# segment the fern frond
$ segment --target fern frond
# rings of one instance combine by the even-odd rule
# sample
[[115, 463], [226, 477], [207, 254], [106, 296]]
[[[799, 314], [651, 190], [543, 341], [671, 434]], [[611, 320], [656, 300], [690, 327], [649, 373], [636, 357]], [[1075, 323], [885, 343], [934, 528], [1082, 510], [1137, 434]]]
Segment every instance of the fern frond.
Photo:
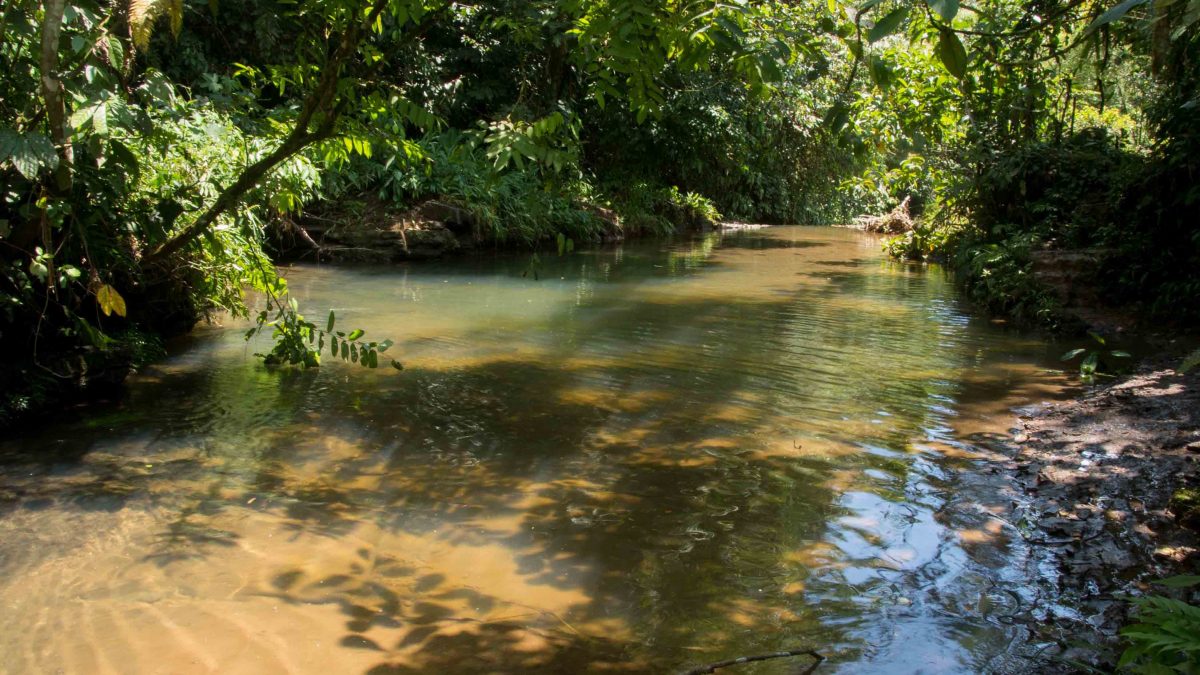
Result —
[[173, 35], [177, 38], [182, 28], [183, 8], [183, 0], [169, 0], [168, 14], [170, 27]]
[[1129, 641], [1129, 647], [1122, 656], [1119, 666], [1140, 665], [1134, 669], [1138, 672], [1197, 672], [1200, 668], [1200, 607], [1162, 596], [1151, 596], [1134, 600], [1138, 622], [1121, 629], [1121, 635]]
[[183, 0], [129, 0], [128, 17], [129, 21], [130, 35], [135, 45], [141, 49], [147, 49], [153, 30], [154, 23], [165, 12], [168, 16], [172, 33], [177, 37], [181, 29], [184, 9]]
[[143, 49], [148, 46], [155, 10], [157, 4], [156, 0], [129, 0], [128, 20], [131, 38], [136, 46]]

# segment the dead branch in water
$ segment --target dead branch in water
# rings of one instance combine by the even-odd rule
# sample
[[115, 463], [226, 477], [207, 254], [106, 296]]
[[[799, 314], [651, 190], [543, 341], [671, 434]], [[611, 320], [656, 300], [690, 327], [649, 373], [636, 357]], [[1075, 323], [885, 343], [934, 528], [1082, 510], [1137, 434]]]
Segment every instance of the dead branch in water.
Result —
[[910, 197], [906, 197], [893, 210], [886, 214], [879, 216], [861, 216], [855, 219], [855, 227], [870, 232], [893, 234], [899, 234], [913, 229], [914, 223], [909, 212]]
[[808, 668], [801, 672], [801, 675], [810, 675], [826, 658], [813, 650], [788, 650], [758, 655], [725, 660], [697, 667], [680, 674], [683, 675], [702, 675], [713, 673], [718, 669], [746, 663], [805, 655], [813, 657], [815, 661]]

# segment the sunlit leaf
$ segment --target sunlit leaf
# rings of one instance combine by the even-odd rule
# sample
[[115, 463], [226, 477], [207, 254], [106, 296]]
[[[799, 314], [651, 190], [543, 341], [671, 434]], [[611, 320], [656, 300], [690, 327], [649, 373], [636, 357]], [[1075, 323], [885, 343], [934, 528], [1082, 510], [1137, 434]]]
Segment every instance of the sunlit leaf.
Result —
[[106, 316], [114, 314], [122, 317], [126, 317], [126, 304], [124, 298], [111, 285], [105, 284], [99, 287], [96, 292], [96, 296], [97, 302], [101, 310]]

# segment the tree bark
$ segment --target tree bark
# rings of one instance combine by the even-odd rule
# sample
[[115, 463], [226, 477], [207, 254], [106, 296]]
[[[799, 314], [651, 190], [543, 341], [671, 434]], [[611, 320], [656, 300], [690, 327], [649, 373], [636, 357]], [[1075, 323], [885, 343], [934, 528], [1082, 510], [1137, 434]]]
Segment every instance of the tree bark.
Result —
[[58, 70], [58, 52], [66, 0], [47, 0], [44, 4], [44, 16], [41, 38], [40, 69], [40, 88], [45, 105], [51, 140], [54, 144], [59, 157], [59, 163], [54, 172], [54, 186], [59, 194], [71, 191], [73, 177], [73, 153], [67, 121], [65, 98], [62, 84]]

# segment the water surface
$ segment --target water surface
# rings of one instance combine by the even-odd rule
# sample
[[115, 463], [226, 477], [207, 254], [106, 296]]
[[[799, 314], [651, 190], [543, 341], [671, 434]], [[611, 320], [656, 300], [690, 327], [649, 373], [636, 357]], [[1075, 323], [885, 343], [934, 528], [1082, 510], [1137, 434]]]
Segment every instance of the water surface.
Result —
[[[1012, 407], [1060, 395], [1064, 377], [1045, 369], [1054, 348], [972, 314], [940, 271], [883, 261], [876, 237], [845, 229], [780, 228], [540, 257], [534, 281], [528, 256], [504, 255], [384, 268], [297, 267], [288, 272], [293, 293], [315, 317], [335, 307], [340, 326], [394, 339], [404, 373], [327, 361], [321, 369], [268, 371], [253, 357], [267, 342], [244, 343], [240, 322], [202, 330], [134, 380], [126, 398], [0, 443], [0, 672], [20, 673], [669, 672], [722, 659], [784, 649], [815, 648], [831, 659], [820, 672], [970, 672], [1022, 669], [1026, 635], [1013, 615], [1032, 600], [1020, 587], [1021, 542], [1008, 539], [994, 499], [967, 477], [987, 471], [975, 448], [998, 440], [1013, 422]], [[764, 662], [721, 672], [785, 674], [807, 665], [802, 658]]]

